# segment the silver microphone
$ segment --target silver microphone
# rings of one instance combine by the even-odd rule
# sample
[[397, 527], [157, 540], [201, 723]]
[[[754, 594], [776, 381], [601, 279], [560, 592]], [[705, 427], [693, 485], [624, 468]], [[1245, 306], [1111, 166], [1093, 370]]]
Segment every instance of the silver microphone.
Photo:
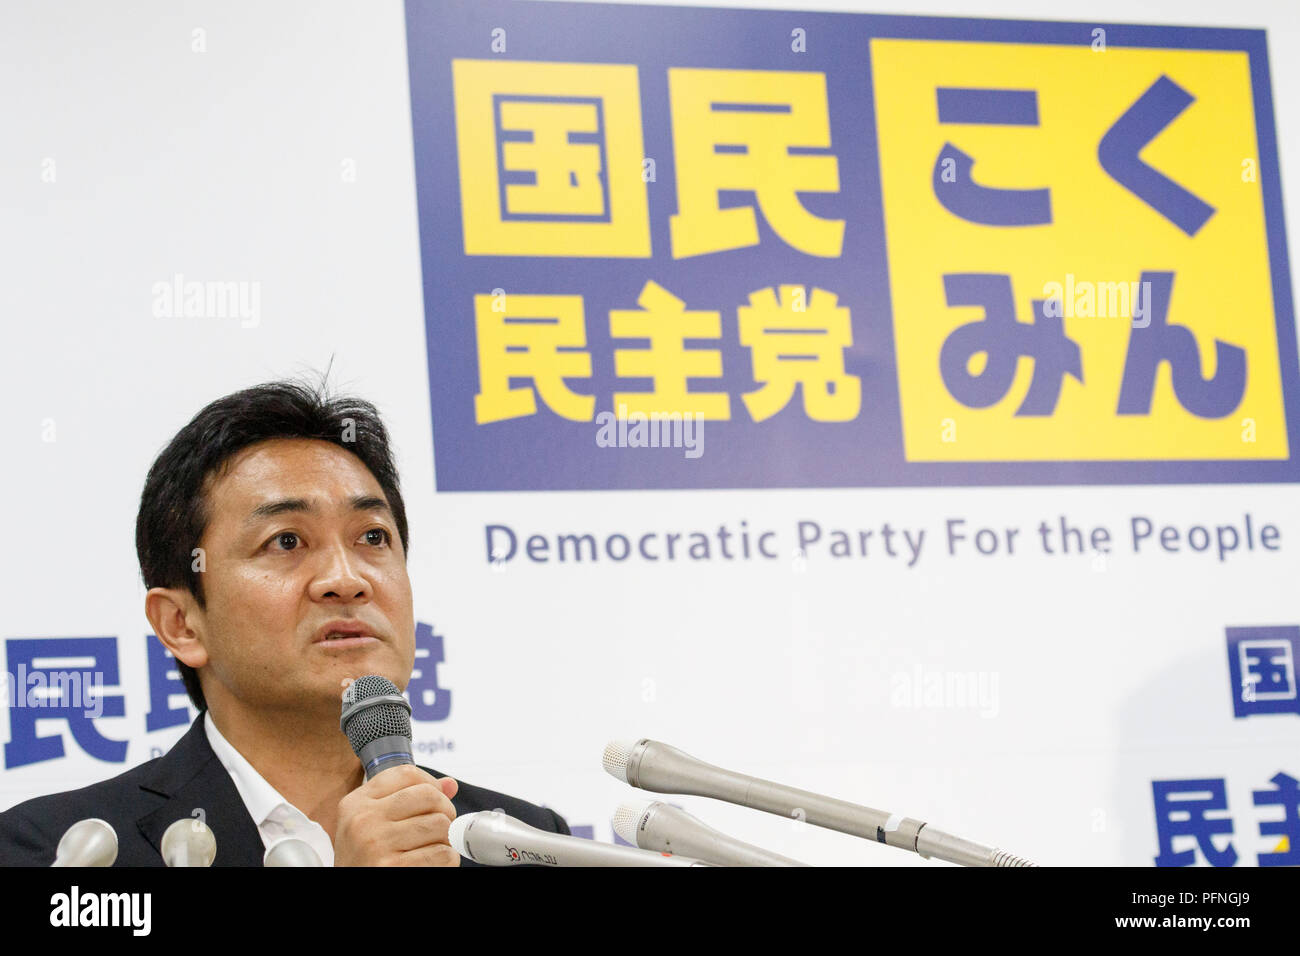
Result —
[[56, 849], [56, 857], [51, 867], [111, 867], [115, 861], [118, 853], [118, 842], [115, 830], [110, 824], [100, 818], [88, 818], [75, 823], [65, 832]]
[[560, 867], [587, 866], [614, 867], [665, 866], [710, 866], [701, 861], [608, 844], [540, 830], [498, 811], [480, 811], [459, 816], [450, 824], [448, 842], [461, 855], [477, 863], [495, 866], [531, 864]]
[[211, 867], [216, 854], [216, 843], [214, 834], [204, 821], [198, 818], [180, 818], [173, 822], [164, 833], [160, 846], [161, 854], [167, 867]]
[[988, 847], [941, 832], [920, 821], [722, 769], [699, 760], [669, 745], [644, 738], [634, 742], [612, 740], [603, 752], [603, 767], [610, 775], [637, 788], [655, 792], [703, 796], [779, 815], [918, 853], [923, 858], [933, 857], [964, 866], [981, 867], [1023, 867], [1036, 865], [1000, 849]]
[[617, 809], [613, 822], [615, 832], [628, 843], [643, 849], [684, 855], [722, 866], [807, 866], [800, 862], [740, 841], [710, 827], [687, 812], [661, 801], [625, 801]]
[[380, 675], [366, 675], [348, 684], [343, 693], [340, 726], [363, 765], [366, 781], [385, 769], [404, 764], [414, 764], [412, 749], [411, 706], [394, 683]]
[[266, 850], [263, 862], [264, 867], [323, 867], [322, 860], [313, 848], [306, 842], [296, 838], [284, 837], [272, 843]]

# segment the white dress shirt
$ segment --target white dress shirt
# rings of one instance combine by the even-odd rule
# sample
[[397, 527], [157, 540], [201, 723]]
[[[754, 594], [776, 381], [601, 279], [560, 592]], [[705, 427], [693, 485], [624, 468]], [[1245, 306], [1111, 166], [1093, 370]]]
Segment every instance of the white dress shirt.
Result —
[[312, 847], [324, 866], [334, 866], [334, 851], [329, 835], [321, 826], [291, 804], [257, 772], [247, 759], [234, 748], [219, 731], [208, 712], [204, 717], [205, 730], [209, 744], [228, 773], [256, 826], [265, 846], [269, 847], [277, 839], [292, 837], [303, 841]]

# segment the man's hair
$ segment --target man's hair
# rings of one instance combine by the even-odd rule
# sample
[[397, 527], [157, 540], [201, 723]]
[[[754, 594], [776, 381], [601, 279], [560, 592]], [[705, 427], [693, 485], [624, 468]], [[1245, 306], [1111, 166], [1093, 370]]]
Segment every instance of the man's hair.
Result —
[[[392, 510], [405, 554], [409, 551], [408, 525], [387, 432], [373, 403], [349, 396], [328, 397], [323, 378], [319, 387], [288, 381], [269, 382], [231, 394], [206, 405], [171, 441], [152, 465], [145, 482], [136, 523], [136, 546], [145, 588], [186, 588], [192, 593], [200, 608], [206, 607], [201, 573], [195, 570], [195, 552], [212, 515], [205, 491], [208, 480], [224, 476], [234, 456], [247, 447], [274, 438], [300, 438], [327, 441], [355, 455], [367, 467], [383, 491]], [[196, 671], [177, 660], [177, 668], [192, 702], [202, 712], [207, 706]]]

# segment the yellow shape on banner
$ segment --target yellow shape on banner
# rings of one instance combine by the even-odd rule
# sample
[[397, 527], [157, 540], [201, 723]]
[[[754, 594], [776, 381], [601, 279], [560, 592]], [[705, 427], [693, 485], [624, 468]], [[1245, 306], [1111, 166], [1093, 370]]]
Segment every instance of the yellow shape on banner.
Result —
[[452, 63], [465, 255], [650, 257], [651, 251], [647, 196], [642, 174], [644, 156], [638, 75], [636, 65], [455, 59]]
[[633, 414], [685, 414], [699, 419], [730, 420], [730, 396], [724, 392], [691, 391], [688, 386], [689, 378], [720, 378], [723, 372], [721, 352], [716, 349], [686, 348], [686, 339], [721, 339], [721, 318], [719, 312], [686, 310], [684, 302], [650, 279], [646, 282], [638, 298], [639, 310], [610, 310], [610, 335], [617, 339], [646, 339], [650, 343], [647, 349], [614, 349], [615, 373], [622, 378], [651, 378], [654, 387], [649, 392], [614, 392], [613, 401], [620, 418]]
[[[571, 378], [591, 378], [591, 355], [585, 351], [586, 333], [583, 298], [575, 295], [474, 295], [480, 389], [474, 397], [476, 425], [532, 415], [537, 411], [537, 394], [556, 415], [575, 421], [593, 420], [595, 397], [573, 393], [564, 380]], [[533, 385], [511, 388], [511, 379], [529, 379]]]
[[719, 207], [719, 190], [752, 191], [769, 226], [789, 245], [812, 256], [839, 257], [842, 247], [845, 221], [818, 218], [807, 211], [797, 195], [802, 192], [839, 192], [838, 159], [833, 155], [790, 154], [790, 147], [830, 149], [831, 140], [825, 75], [811, 72], [670, 68], [668, 72], [679, 210], [669, 219], [674, 259], [757, 245], [760, 239], [753, 206]]
[[750, 292], [748, 305], [738, 307], [739, 342], [751, 350], [754, 380], [762, 386], [742, 398], [754, 421], [764, 421], [786, 408], [797, 387], [801, 385], [804, 411], [809, 420], [821, 422], [843, 422], [857, 418], [861, 407], [861, 379], [845, 372], [844, 350], [853, 344], [850, 309], [839, 306], [836, 294], [814, 286], [810, 301], [804, 286], [780, 285], [780, 299], [771, 287]]
[[[910, 461], [974, 461], [1286, 459], [1288, 450], [1270, 270], [1248, 56], [1238, 52], [934, 41], [874, 40], [871, 45], [893, 318], [906, 457]], [[1047, 412], [1034, 377], [1036, 362], [1022, 349], [1005, 378], [1008, 388], [991, 400], [960, 402], [952, 393], [953, 368], [941, 372], [941, 353], [950, 334], [986, 315], [981, 306], [949, 305], [944, 276], [963, 273], [1006, 277], [1019, 329], [1003, 339], [1028, 343], [1051, 326], [1034, 312], [1033, 301], [1056, 299], [1056, 321], [1078, 349], [1055, 352], [1058, 387], [1047, 388]], [[1098, 150], [1104, 135], [1149, 91], [1173, 99], [1190, 94], [1190, 103], [1129, 140], [1139, 160], [1213, 210], [1201, 225], [1188, 229], [1161, 211], [1150, 183], [1132, 191], [1103, 169]], [[1151, 291], [1135, 285], [1147, 273], [1173, 273], [1165, 325], [1189, 330], [1201, 366], [1182, 371], [1184, 388], [1176, 391], [1172, 362], [1162, 359], [1148, 367], [1149, 413], [1118, 414], [1130, 339], [1152, 322]], [[965, 174], [968, 182], [998, 190], [1050, 190], [1050, 224], [990, 225], [970, 221], [941, 202], [936, 192]], [[938, 88], [1035, 92], [1037, 117], [1013, 123], [939, 121]], [[1209, 380], [1221, 372], [1219, 408], [1189, 411], [1196, 378]], [[1218, 365], [1216, 343], [1245, 352], [1245, 387]], [[962, 377], [979, 378], [996, 359], [988, 350], [970, 350]], [[948, 144], [973, 161], [973, 167], [939, 160]]]
[[501, 127], [506, 130], [528, 130], [533, 138], [529, 141], [511, 141], [502, 143], [503, 168], [513, 171], [530, 170], [536, 179], [532, 184], [514, 183], [505, 186], [507, 210], [516, 214], [588, 216], [600, 216], [605, 212], [600, 151], [597, 143], [569, 141], [572, 133], [596, 134], [600, 133], [600, 115], [594, 103], [506, 101], [500, 105]]

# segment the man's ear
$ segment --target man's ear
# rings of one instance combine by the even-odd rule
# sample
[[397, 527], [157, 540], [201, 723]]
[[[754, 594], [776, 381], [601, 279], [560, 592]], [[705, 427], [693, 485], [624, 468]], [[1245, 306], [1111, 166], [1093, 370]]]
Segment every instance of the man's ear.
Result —
[[145, 612], [157, 636], [177, 660], [195, 670], [207, 664], [208, 656], [201, 638], [194, 625], [201, 624], [202, 613], [189, 589], [153, 588], [146, 593]]

